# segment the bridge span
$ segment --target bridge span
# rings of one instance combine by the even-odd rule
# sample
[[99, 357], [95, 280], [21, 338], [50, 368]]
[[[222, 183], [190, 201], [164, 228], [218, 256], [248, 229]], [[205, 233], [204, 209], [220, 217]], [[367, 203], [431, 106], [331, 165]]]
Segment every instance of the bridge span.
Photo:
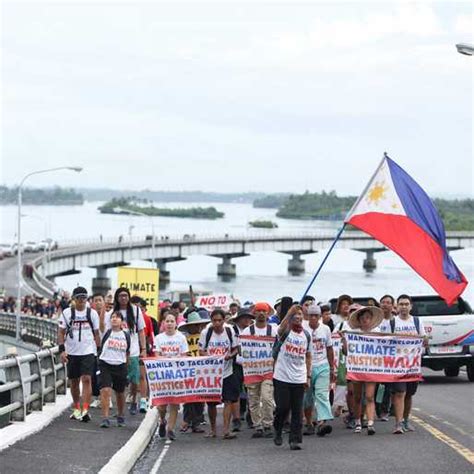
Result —
[[[129, 264], [133, 260], [141, 260], [154, 261], [160, 270], [160, 282], [167, 283], [170, 277], [167, 267], [167, 263], [180, 261], [192, 256], [207, 255], [222, 259], [217, 266], [217, 275], [229, 279], [236, 276], [236, 265], [231, 261], [236, 258], [247, 256], [254, 252], [271, 251], [289, 254], [288, 270], [292, 275], [305, 272], [305, 260], [301, 257], [328, 248], [334, 239], [334, 233], [320, 232], [311, 234], [285, 235], [246, 235], [234, 236], [228, 235], [204, 237], [187, 235], [182, 238], [160, 238], [149, 236], [124, 240], [120, 237], [109, 241], [93, 241], [64, 248], [33, 260], [30, 269], [32, 278], [45, 294], [51, 294], [55, 289], [52, 281], [55, 277], [79, 273], [86, 267], [95, 268], [97, 273], [92, 282], [92, 290], [105, 292], [112, 286], [107, 274], [107, 269]], [[372, 272], [377, 268], [374, 253], [389, 250], [380, 243], [364, 233], [356, 231], [347, 231], [339, 240], [337, 247], [364, 252], [363, 268], [368, 272]], [[447, 243], [450, 251], [474, 246], [474, 232], [447, 232]]]

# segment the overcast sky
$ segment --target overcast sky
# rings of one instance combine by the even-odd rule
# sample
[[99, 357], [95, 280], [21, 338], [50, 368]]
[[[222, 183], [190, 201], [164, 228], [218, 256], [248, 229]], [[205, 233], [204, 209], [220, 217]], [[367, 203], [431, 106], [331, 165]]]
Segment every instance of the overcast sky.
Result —
[[456, 42], [474, 43], [471, 3], [389, 3], [289, 2], [271, 3], [222, 1], [217, 3], [147, 3], [133, 4], [93, 3], [4, 3], [2, 19], [2, 139], [1, 183], [10, 185], [18, 182], [28, 172], [50, 166], [83, 165], [84, 173], [58, 172], [31, 181], [27, 184], [137, 189], [288, 192], [335, 190], [340, 194], [359, 194], [386, 151], [432, 195], [449, 194], [470, 195], [473, 191], [472, 117], [473, 111], [473, 58], [456, 53]]

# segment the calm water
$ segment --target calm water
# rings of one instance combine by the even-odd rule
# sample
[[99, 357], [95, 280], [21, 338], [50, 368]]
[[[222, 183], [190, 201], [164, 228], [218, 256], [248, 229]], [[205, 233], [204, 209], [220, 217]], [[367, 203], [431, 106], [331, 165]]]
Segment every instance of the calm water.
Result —
[[[307, 274], [293, 278], [287, 274], [287, 263], [289, 256], [273, 252], [262, 252], [234, 260], [237, 266], [237, 278], [231, 282], [220, 282], [216, 274], [220, 259], [204, 256], [194, 257], [167, 265], [172, 274], [169, 289], [186, 289], [190, 283], [196, 289], [235, 294], [241, 301], [263, 299], [271, 301], [284, 294], [300, 297], [325, 254], [321, 252], [305, 256]], [[378, 268], [373, 275], [366, 275], [362, 268], [364, 253], [335, 248], [311, 292], [318, 299], [328, 299], [342, 292], [357, 295], [372, 295], [378, 298], [387, 292], [397, 295], [402, 292], [414, 294], [432, 294], [433, 290], [398, 257], [389, 251], [376, 254]], [[51, 237], [61, 242], [82, 241], [96, 239], [101, 235], [106, 239], [122, 235], [126, 238], [152, 234], [151, 218], [142, 216], [120, 216], [102, 215], [96, 210], [100, 203], [87, 203], [83, 206], [23, 206], [22, 241], [35, 240]], [[336, 232], [338, 224], [322, 222], [285, 220], [274, 217], [277, 210], [255, 209], [249, 204], [215, 204], [218, 210], [225, 212], [225, 218], [214, 221], [157, 217], [152, 218], [156, 235], [180, 236], [184, 234], [217, 235], [292, 233], [296, 234], [323, 230]], [[4, 206], [0, 208], [2, 241], [14, 241], [16, 237], [16, 206]], [[453, 258], [469, 280], [474, 279], [474, 248], [453, 252]], [[91, 279], [95, 272], [85, 268], [80, 275], [58, 278], [57, 283], [64, 288], [71, 288], [79, 283], [90, 288]], [[249, 229], [247, 223], [256, 219], [270, 219], [278, 223], [279, 228], [274, 230]], [[159, 206], [168, 207], [192, 207], [196, 205], [207, 207], [207, 203], [196, 204], [168, 203]], [[474, 293], [470, 284], [463, 295], [474, 304]], [[116, 282], [116, 271], [109, 269], [109, 276]], [[150, 266], [149, 262], [132, 262], [133, 265]]]

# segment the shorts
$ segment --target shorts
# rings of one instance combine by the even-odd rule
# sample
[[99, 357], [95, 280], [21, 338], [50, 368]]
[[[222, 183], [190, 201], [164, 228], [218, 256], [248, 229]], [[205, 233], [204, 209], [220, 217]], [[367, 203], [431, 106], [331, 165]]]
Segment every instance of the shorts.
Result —
[[100, 374], [99, 378], [100, 384], [100, 388], [106, 388], [111, 387], [115, 392], [119, 393], [123, 393], [127, 385], [127, 364], [112, 365], [107, 363], [103, 361], [99, 361], [99, 366]]
[[[235, 376], [235, 374], [232, 374], [223, 379], [222, 386], [222, 402], [226, 403], [234, 403], [239, 401], [240, 396], [240, 389], [238, 377]], [[208, 406], [216, 406], [220, 403], [216, 402], [207, 402]]]
[[95, 354], [88, 354], [86, 355], [68, 355], [67, 371], [67, 375], [69, 379], [77, 379], [83, 376], [92, 376], [95, 370], [96, 358]]
[[134, 357], [129, 357], [128, 366], [128, 379], [129, 383], [134, 384], [139, 384], [140, 382], [140, 376], [139, 357], [137, 356], [132, 356]]
[[407, 395], [412, 396], [416, 393], [419, 382], [394, 382], [389, 384], [391, 393], [399, 393], [406, 392]]

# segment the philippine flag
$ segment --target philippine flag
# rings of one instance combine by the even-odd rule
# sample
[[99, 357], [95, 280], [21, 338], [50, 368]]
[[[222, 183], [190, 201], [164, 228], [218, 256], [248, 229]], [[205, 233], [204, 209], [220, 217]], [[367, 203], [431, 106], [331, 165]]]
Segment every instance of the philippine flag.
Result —
[[425, 192], [404, 170], [385, 154], [384, 158], [364, 191], [346, 217], [345, 222], [367, 233], [396, 253], [422, 277], [450, 306], [457, 298], [464, 290], [468, 282], [452, 260], [447, 250], [444, 225], [433, 203]]

